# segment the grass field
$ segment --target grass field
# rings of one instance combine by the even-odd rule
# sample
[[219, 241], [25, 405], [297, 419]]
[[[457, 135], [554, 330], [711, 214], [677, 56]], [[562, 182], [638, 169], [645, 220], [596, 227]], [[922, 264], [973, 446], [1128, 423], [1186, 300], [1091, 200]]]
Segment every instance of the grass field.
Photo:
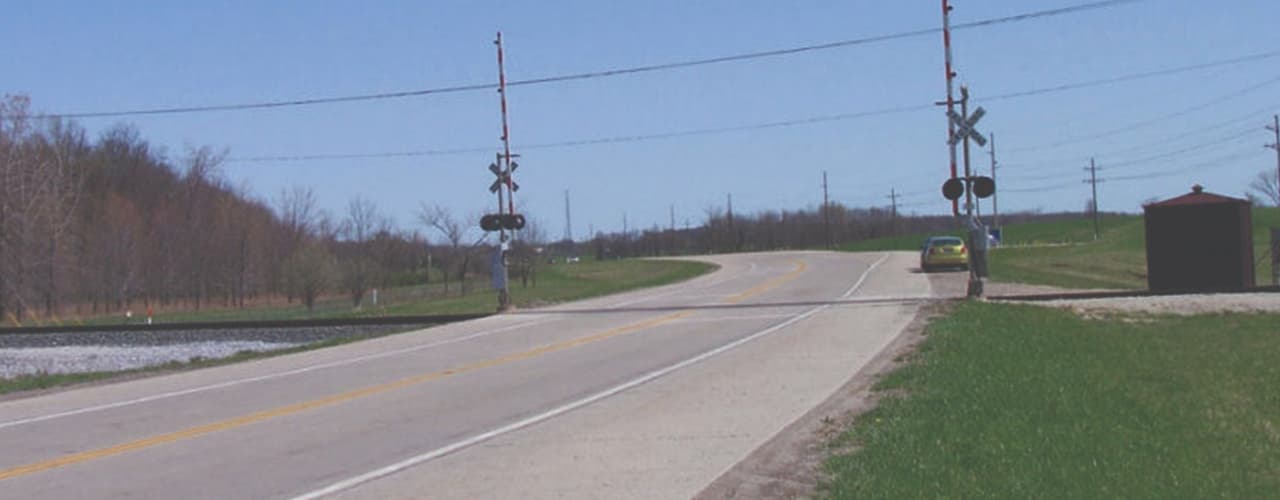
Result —
[[877, 388], [887, 396], [876, 409], [859, 417], [852, 428], [834, 443], [843, 452], [827, 460], [828, 479], [819, 496], [834, 498], [1271, 498], [1280, 490], [1280, 333], [1280, 315], [1226, 315], [1086, 320], [1067, 312], [1034, 307], [968, 302], [928, 328], [927, 340], [904, 367], [885, 378]]
[[[1008, 225], [1003, 228], [1005, 246], [990, 252], [990, 267], [992, 280], [1080, 288], [1146, 289], [1146, 264], [1143, 219], [1138, 215], [1115, 215], [1102, 218], [1100, 239], [1094, 241], [1092, 220], [1084, 218], [1046, 223]], [[1257, 260], [1255, 279], [1261, 286], [1272, 282], [1268, 247], [1270, 240], [1269, 227], [1280, 227], [1280, 208], [1255, 208], [1253, 212], [1255, 256]], [[904, 250], [917, 251], [922, 241], [929, 235], [920, 234], [858, 242], [840, 248], [849, 251]]]
[[[536, 285], [523, 286], [517, 278], [509, 284], [516, 308], [526, 308], [611, 294], [633, 289], [657, 286], [687, 280], [715, 269], [714, 265], [692, 261], [627, 259], [610, 261], [588, 261], [539, 267]], [[496, 292], [488, 288], [486, 281], [484, 291], [460, 297], [394, 306], [378, 310], [378, 314], [400, 315], [407, 314], [440, 314], [493, 312], [497, 303]]]
[[[497, 303], [496, 292], [491, 289], [487, 277], [472, 277], [468, 285], [472, 290], [463, 296], [459, 283], [453, 282], [447, 295], [439, 280], [432, 284], [379, 290], [379, 305], [373, 307], [371, 294], [366, 294], [362, 308], [353, 308], [349, 298], [341, 295], [328, 296], [318, 301], [314, 311], [310, 312], [297, 301], [291, 304], [260, 305], [243, 309], [223, 307], [171, 312], [158, 307], [155, 321], [159, 323], [276, 320], [421, 314], [483, 313], [494, 312]], [[522, 308], [574, 300], [682, 281], [714, 270], [714, 265], [689, 261], [628, 259], [607, 261], [586, 261], [570, 264], [542, 265], [537, 268], [536, 283], [522, 284], [519, 279], [511, 279], [510, 287], [515, 305]], [[120, 324], [124, 318], [114, 315], [107, 317], [27, 321], [31, 324]], [[134, 322], [143, 322], [145, 306], [134, 309]]]

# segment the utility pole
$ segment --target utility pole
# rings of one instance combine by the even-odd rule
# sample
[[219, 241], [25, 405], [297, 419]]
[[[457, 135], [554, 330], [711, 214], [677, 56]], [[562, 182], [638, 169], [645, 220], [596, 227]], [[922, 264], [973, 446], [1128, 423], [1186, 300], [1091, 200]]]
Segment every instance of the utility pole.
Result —
[[570, 202], [569, 190], [565, 190], [565, 234], [564, 239], [571, 243], [573, 242], [572, 227], [571, 219]]
[[[972, 175], [970, 163], [970, 149], [969, 140], [961, 141], [963, 144], [963, 151], [964, 173], [965, 179], [970, 179]], [[960, 87], [961, 97], [960, 103], [961, 109], [960, 116], [965, 117], [969, 117], [968, 110], [969, 91], [967, 86], [963, 85]], [[965, 203], [966, 217], [972, 217], [974, 207], [972, 189], [967, 188], [965, 191]]]
[[674, 209], [674, 205], [670, 205], [669, 208], [670, 223], [669, 227], [672, 232], [674, 232], [676, 223], [675, 220]]
[[732, 193], [727, 193], [727, 215], [728, 231], [727, 238], [728, 252], [736, 251], [736, 233], [734, 229], [734, 222], [732, 204]]
[[1276, 200], [1277, 204], [1280, 205], [1280, 115], [1273, 115], [1273, 125], [1265, 127], [1275, 134], [1275, 142], [1265, 146], [1275, 150], [1277, 154], [1277, 183], [1275, 187], [1277, 199]]
[[727, 217], [729, 228], [732, 229], [733, 223], [732, 193], [728, 193], [727, 196]]
[[626, 212], [623, 212], [622, 216], [623, 228], [623, 237], [624, 241], [629, 239], [629, 232], [627, 216]]
[[[501, 32], [497, 32], [496, 40], [499, 84], [499, 92], [501, 105], [503, 150], [497, 154], [497, 166], [501, 172], [500, 180], [505, 180], [505, 186], [500, 185], [498, 191], [499, 216], [503, 214], [503, 192], [505, 187], [508, 216], [514, 219], [514, 197], [515, 185], [511, 175], [516, 165], [511, 161], [515, 155], [511, 153], [505, 81], [504, 56]], [[499, 276], [494, 279], [495, 288], [498, 288], [498, 312], [505, 312], [513, 308], [508, 285], [508, 268], [506, 254], [509, 247], [507, 230], [505, 228], [500, 231], [500, 244], [493, 267]], [[511, 229], [511, 239], [514, 239], [515, 230]]]
[[896, 237], [897, 233], [897, 197], [895, 188], [891, 188], [891, 192], [889, 197], [891, 200], [891, 235]]
[[1094, 240], [1098, 240], [1100, 237], [1099, 214], [1097, 192], [1097, 184], [1103, 181], [1096, 178], [1097, 165], [1092, 157], [1090, 160], [1090, 166], [1085, 169], [1090, 173], [1090, 179], [1083, 182], [1091, 184], [1092, 192], [1092, 205], [1094, 232]]
[[822, 212], [824, 224], [824, 239], [826, 248], [830, 249], [832, 246], [832, 241], [830, 227], [829, 199], [828, 192], [827, 171], [823, 170], [823, 199]]
[[[997, 178], [997, 167], [995, 139], [994, 132], [989, 133], [991, 165], [991, 176], [994, 183]], [[998, 230], [1000, 227], [998, 217], [998, 188], [992, 195], [992, 226]]]
[[[964, 161], [965, 208], [964, 223], [969, 232], [970, 262], [966, 297], [973, 298], [982, 297], [984, 285], [982, 277], [986, 272], [986, 230], [982, 228], [980, 221], [975, 220], [973, 212], [969, 140], [973, 138], [975, 132], [972, 128], [983, 112], [979, 106], [977, 116], [970, 117], [967, 110], [968, 88], [961, 85], [960, 115], [955, 114], [954, 81], [955, 73], [953, 66], [951, 43], [950, 16], [951, 6], [949, 0], [942, 0], [943, 34], [945, 55], [944, 60], [946, 74], [947, 96], [948, 138], [950, 162], [950, 179], [958, 178], [956, 142], [963, 141]], [[958, 198], [952, 200], [953, 216], [960, 217]]]
[[[965, 220], [969, 230], [970, 265], [968, 266], [969, 274], [966, 297], [981, 297], [984, 293], [984, 285], [980, 271], [980, 266], [985, 273], [986, 245], [986, 230], [976, 231], [975, 227], [981, 228], [980, 221], [975, 220], [972, 187], [969, 181], [972, 177], [969, 139], [964, 139], [963, 147], [964, 177], [966, 181], [965, 198]], [[960, 103], [961, 109], [960, 115], [964, 120], [969, 118], [968, 108], [969, 92], [967, 86], [962, 85], [960, 89], [961, 95]]]
[[[947, 88], [946, 103], [948, 118], [954, 111], [953, 79], [956, 75], [952, 65], [952, 58], [949, 15], [952, 8], [948, 0], [942, 0], [943, 32], [945, 56], [944, 60], [946, 76], [946, 84]], [[950, 175], [953, 179], [957, 177], [957, 153], [955, 144], [949, 140], [955, 136], [956, 127], [949, 117], [948, 123], [949, 157]], [[958, 200], [952, 200], [953, 215], [959, 216]]]

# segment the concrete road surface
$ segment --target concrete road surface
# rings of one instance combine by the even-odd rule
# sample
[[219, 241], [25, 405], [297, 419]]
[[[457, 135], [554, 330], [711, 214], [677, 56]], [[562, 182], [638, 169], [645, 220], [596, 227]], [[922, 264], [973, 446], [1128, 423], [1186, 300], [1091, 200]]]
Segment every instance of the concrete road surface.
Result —
[[917, 303], [884, 299], [929, 297], [927, 277], [913, 272], [915, 253], [867, 253], [790, 252], [705, 257], [723, 267], [718, 271], [684, 283], [234, 365], [83, 388], [0, 403], [0, 499], [124, 498], [689, 498], [834, 391], [899, 334], [915, 314]]

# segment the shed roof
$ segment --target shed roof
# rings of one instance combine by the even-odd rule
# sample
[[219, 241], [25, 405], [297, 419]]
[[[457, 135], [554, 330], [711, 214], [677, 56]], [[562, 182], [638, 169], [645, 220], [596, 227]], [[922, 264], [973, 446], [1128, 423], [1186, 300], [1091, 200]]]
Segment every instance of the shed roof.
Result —
[[1198, 184], [1192, 187], [1192, 192], [1184, 195], [1146, 205], [1144, 208], [1155, 207], [1197, 205], [1224, 204], [1250, 204], [1248, 200], [1230, 197], [1203, 191], [1203, 187]]

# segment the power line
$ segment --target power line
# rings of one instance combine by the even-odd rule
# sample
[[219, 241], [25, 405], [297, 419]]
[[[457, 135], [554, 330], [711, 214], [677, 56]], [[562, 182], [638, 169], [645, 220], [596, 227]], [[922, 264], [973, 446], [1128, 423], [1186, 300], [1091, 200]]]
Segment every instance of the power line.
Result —
[[[1127, 167], [1144, 164], [1181, 155], [1187, 153], [1202, 150], [1251, 136], [1255, 133], [1255, 128], [1251, 127], [1250, 129], [1233, 133], [1227, 136], [1214, 139], [1193, 145], [1148, 156], [1107, 163], [1108, 168]], [[1066, 177], [1076, 175], [1069, 172], [1062, 172], [1054, 174], [1030, 177], [1013, 176], [1023, 180], [1029, 179], [1036, 180], [1046, 180]]]
[[1145, 180], [1163, 177], [1166, 177], [1200, 169], [1207, 166], [1221, 165], [1222, 163], [1258, 154], [1258, 152], [1253, 150], [1249, 150], [1218, 157], [1195, 163], [1179, 168], [1157, 172], [1124, 176], [1117, 176], [1109, 177], [1108, 180], [1117, 182], [1122, 181]]
[[[1223, 163], [1258, 154], [1255, 150], [1246, 150], [1197, 162], [1177, 168], [1146, 173], [1121, 176], [1110, 176], [1105, 180], [1109, 182], [1121, 182], [1152, 179], [1176, 175], [1208, 166], [1221, 166]], [[1002, 188], [1005, 193], [1039, 193], [1079, 186], [1078, 180], [1064, 183], [1059, 183], [1026, 188]]]
[[[128, 110], [92, 112], [78, 112], [38, 115], [44, 118], [93, 118], [249, 110], [418, 97], [430, 95], [496, 89], [497, 83], [479, 83], [444, 87], [393, 92], [233, 104], [174, 107], [162, 107]], [[941, 33], [941, 28], [929, 28], [797, 47], [667, 63], [510, 81], [505, 84], [511, 86], [535, 85], [660, 71], [787, 55], [877, 43]], [[954, 25], [952, 29], [968, 29], [1069, 14], [1143, 1], [1139, 0], [1104, 0], [1064, 7], [982, 20]]]
[[1189, 152], [1201, 150], [1210, 147], [1236, 140], [1254, 134], [1253, 130], [1238, 132], [1231, 135], [1202, 143], [1163, 153], [1126, 161], [1113, 162], [1108, 165], [1111, 168], [1130, 166], [1147, 163], [1180, 155]]
[[1269, 59], [1280, 57], [1280, 50], [1228, 59], [1208, 62], [1107, 78], [1060, 85], [1027, 91], [1008, 93], [985, 97], [983, 101], [993, 101], [1025, 97], [1113, 84], [1182, 73], [1211, 68]]
[[[933, 110], [935, 106], [928, 104], [913, 106], [903, 106], [873, 110], [736, 126], [694, 129], [670, 132], [539, 143], [522, 145], [522, 149], [549, 149], [593, 145], [634, 142], [736, 132], [761, 130], [795, 126], [928, 110]], [[356, 154], [313, 155], [262, 156], [231, 158], [227, 159], [233, 162], [263, 162], [387, 158], [433, 156], [476, 153], [493, 151], [493, 147], [475, 147], [471, 148]]]
[[[1145, 142], [1122, 148], [1099, 153], [1093, 156], [1109, 157], [1148, 150], [1156, 146], [1179, 141], [1190, 137], [1204, 135], [1205, 132], [1213, 131], [1247, 122], [1253, 122], [1256, 115], [1270, 113], [1280, 105], [1278, 104], [1256, 110], [1219, 122], [1208, 125], [1198, 126], [1187, 132], [1166, 136], [1156, 140]], [[1015, 162], [1011, 166], [1015, 167], [1017, 172], [1024, 172], [1051, 169], [1057, 169], [1069, 165], [1073, 165], [1088, 160], [1091, 156], [1086, 154], [1085, 156], [1073, 157], [1051, 163], [1039, 163], [1031, 164]]]
[[1016, 148], [1010, 151], [1005, 151], [1015, 153], [1057, 148], [1062, 146], [1115, 135], [1135, 130], [1176, 118], [1209, 108], [1223, 102], [1252, 92], [1274, 84], [1280, 81], [1280, 75], [1259, 83], [1228, 93], [1210, 100], [1175, 112], [1097, 133], [1060, 140], [1055, 142], [1041, 145]]
[[[771, 122], [734, 126], [694, 129], [669, 132], [539, 143], [524, 145], [524, 149], [544, 149], [635, 142], [778, 128], [922, 111], [935, 109], [931, 103], [878, 109]], [[471, 147], [450, 149], [373, 153], [258, 156], [227, 159], [234, 162], [267, 162], [415, 157], [466, 154], [492, 151], [492, 147]], [[1218, 61], [1138, 74], [1058, 86], [1003, 95], [1002, 99], [1031, 96], [1052, 92], [1082, 88], [1086, 85], [1103, 85], [1116, 81], [1131, 80], [1138, 76], [1145, 77], [1178, 73], [1178, 69], [1191, 67], [1200, 68], [1221, 63]], [[1164, 117], [1138, 122], [1142, 125], [1159, 122], [1170, 117], [1182, 116], [1280, 81], [1280, 76], [1258, 84], [1239, 90], [1185, 110]], [[1131, 125], [1126, 127], [1087, 137], [1093, 138], [1113, 135], [1138, 127]], [[1244, 58], [1233, 58], [1226, 61], [1255, 60], [1258, 55]], [[1022, 148], [1015, 151], [1028, 151], [1042, 148]]]

